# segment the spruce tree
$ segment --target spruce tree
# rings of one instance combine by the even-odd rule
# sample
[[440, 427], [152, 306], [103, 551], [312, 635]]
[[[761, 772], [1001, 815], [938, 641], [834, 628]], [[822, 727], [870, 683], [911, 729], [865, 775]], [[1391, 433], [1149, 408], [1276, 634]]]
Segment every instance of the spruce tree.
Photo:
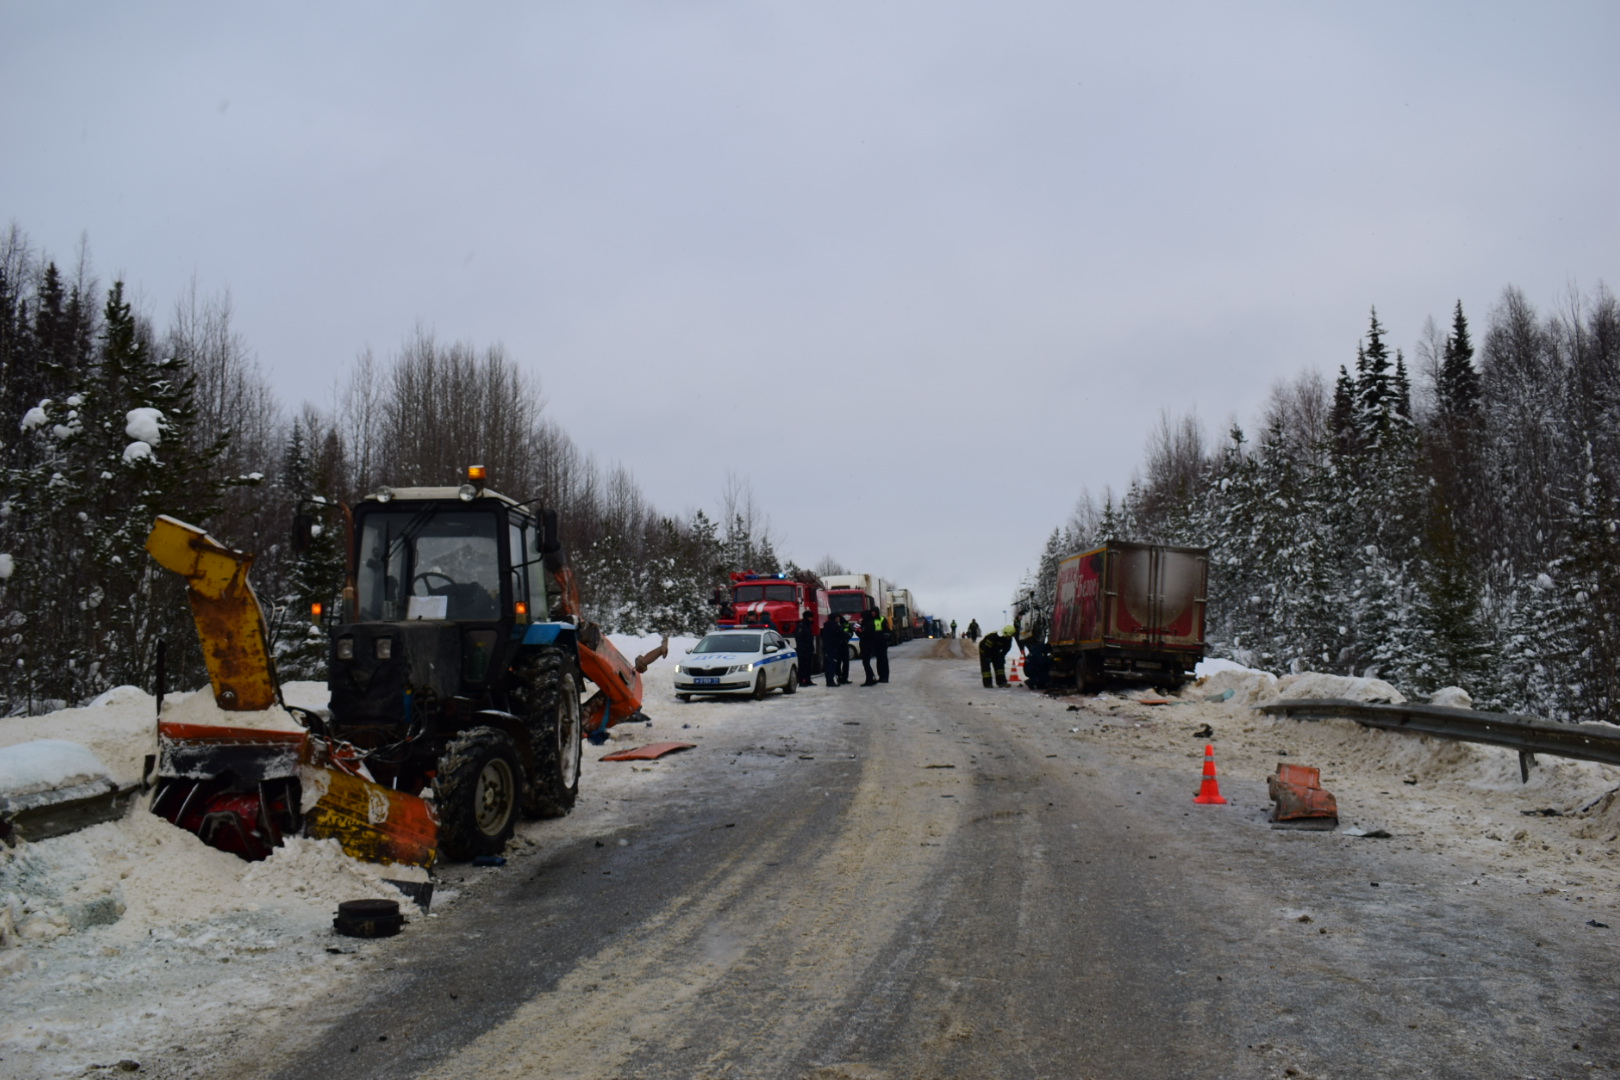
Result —
[[1442, 362], [1436, 381], [1436, 403], [1441, 414], [1454, 423], [1471, 423], [1477, 415], [1481, 393], [1480, 378], [1472, 363], [1474, 352], [1460, 299], [1455, 308], [1452, 332], [1445, 339]]

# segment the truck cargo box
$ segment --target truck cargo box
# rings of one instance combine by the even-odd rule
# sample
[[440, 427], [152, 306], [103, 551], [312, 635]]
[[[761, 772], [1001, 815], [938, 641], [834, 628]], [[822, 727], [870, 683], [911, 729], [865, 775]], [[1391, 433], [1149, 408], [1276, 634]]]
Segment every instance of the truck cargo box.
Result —
[[1069, 557], [1060, 562], [1049, 641], [1057, 670], [1097, 678], [1107, 675], [1180, 681], [1203, 656], [1208, 558], [1207, 549], [1112, 541], [1101, 547]]

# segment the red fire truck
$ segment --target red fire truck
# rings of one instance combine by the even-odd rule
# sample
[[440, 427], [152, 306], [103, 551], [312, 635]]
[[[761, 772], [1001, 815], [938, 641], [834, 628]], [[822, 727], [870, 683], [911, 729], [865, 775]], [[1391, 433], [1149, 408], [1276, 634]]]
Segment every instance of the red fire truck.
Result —
[[747, 571], [730, 573], [731, 591], [729, 604], [722, 605], [717, 618], [717, 627], [724, 628], [770, 626], [788, 638], [794, 635], [802, 618], [809, 618], [814, 632], [819, 633], [829, 614], [828, 594], [825, 590], [779, 575], [762, 575]]

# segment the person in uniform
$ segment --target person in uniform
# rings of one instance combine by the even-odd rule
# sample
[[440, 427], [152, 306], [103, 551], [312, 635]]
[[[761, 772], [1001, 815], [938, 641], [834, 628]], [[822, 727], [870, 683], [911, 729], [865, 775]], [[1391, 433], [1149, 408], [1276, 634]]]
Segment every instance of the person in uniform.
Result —
[[[866, 679], [861, 685], [869, 686], [888, 681], [889, 672], [887, 654], [887, 622], [874, 607], [864, 614], [860, 636], [861, 646], [861, 657]], [[876, 664], [876, 674], [874, 677], [874, 660]]]
[[[994, 632], [984, 635], [978, 646], [983, 686], [987, 688], [1000, 687], [1004, 688], [1010, 686], [1005, 671], [1005, 659], [1015, 640], [1015, 629], [1009, 625], [1000, 632]], [[994, 679], [992, 683], [992, 668]]]
[[847, 665], [847, 636], [841, 615], [828, 618], [820, 634], [823, 660], [823, 670], [826, 677], [826, 686], [831, 687], [840, 685], [839, 676], [841, 665]]
[[873, 611], [877, 629], [873, 641], [874, 661], [878, 683], [888, 683], [890, 674], [888, 652], [892, 628], [889, 621]]
[[970, 621], [965, 633], [965, 636], [970, 642], [975, 641], [980, 637], [980, 628], [975, 618]]
[[950, 623], [950, 630], [949, 637], [953, 639], [957, 637], [957, 622], [954, 618]]
[[798, 686], [805, 687], [814, 685], [813, 676], [817, 674], [816, 645], [817, 639], [812, 611], [804, 610], [797, 623], [794, 639], [799, 661]]

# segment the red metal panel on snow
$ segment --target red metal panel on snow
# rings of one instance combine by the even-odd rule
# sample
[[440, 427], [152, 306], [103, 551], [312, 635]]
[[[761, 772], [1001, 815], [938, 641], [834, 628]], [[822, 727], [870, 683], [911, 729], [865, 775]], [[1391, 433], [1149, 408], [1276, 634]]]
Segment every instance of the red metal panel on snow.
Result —
[[602, 757], [602, 761], [652, 760], [673, 752], [693, 748], [696, 744], [680, 742], [658, 742], [618, 752]]

